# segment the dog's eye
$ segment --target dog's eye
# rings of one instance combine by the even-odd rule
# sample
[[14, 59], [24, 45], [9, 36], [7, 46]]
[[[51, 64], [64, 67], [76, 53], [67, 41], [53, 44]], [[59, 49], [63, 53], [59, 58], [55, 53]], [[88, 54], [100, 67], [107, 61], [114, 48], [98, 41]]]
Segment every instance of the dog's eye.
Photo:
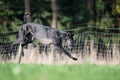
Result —
[[70, 33], [67, 33], [67, 36], [70, 36]]

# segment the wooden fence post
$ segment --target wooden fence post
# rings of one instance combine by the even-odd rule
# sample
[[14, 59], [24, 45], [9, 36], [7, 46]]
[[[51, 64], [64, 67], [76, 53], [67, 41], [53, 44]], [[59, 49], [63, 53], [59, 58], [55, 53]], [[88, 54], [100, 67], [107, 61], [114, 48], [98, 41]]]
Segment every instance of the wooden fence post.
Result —
[[91, 38], [90, 43], [90, 58], [91, 62], [94, 62], [96, 59], [96, 57], [94, 49], [94, 42]]

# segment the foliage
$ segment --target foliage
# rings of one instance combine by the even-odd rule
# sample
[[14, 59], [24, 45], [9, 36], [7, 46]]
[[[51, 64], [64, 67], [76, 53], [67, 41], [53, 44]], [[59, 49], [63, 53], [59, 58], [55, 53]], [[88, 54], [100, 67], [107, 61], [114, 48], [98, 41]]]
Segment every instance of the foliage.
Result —
[[21, 24], [21, 19], [23, 19], [23, 14], [24, 10], [23, 12], [24, 7], [21, 5], [23, 5], [23, 1], [18, 1], [18, 0], [14, 2], [13, 1], [15, 0], [1, 0], [0, 3], [1, 8], [0, 9], [0, 25], [1, 23], [0, 27], [0, 31], [4, 31], [2, 32], [8, 31], [17, 30], [15, 29], [19, 27], [16, 27]]
[[[89, 11], [88, 8], [89, 2], [85, 0], [57, 0], [58, 18], [58, 28], [61, 29], [71, 29], [78, 28], [81, 26], [96, 26], [111, 27], [115, 27], [114, 24], [116, 17], [119, 13], [119, 0], [117, 0], [113, 2], [110, 3], [109, 0], [89, 0], [92, 1], [93, 6], [91, 10], [94, 14], [91, 16]], [[0, 12], [0, 30], [1, 32], [8, 31], [18, 30], [19, 27], [22, 23], [23, 25], [24, 7], [24, 0], [15, 0], [17, 1], [11, 0], [0, 0], [0, 7], [1, 5]], [[48, 26], [51, 26], [52, 17], [51, 4], [51, 0], [30, 0], [30, 4], [31, 14], [32, 22], [40, 23], [40, 24]], [[107, 15], [107, 18], [103, 17], [106, 15]]]
[[113, 21], [112, 18], [110, 18], [109, 14], [107, 14], [101, 19], [100, 24], [100, 26], [105, 28], [108, 27], [109, 28], [110, 26], [110, 28], [114, 27]]
[[116, 5], [114, 7], [113, 14], [115, 15], [119, 15], [120, 13], [120, 0], [116, 0]]

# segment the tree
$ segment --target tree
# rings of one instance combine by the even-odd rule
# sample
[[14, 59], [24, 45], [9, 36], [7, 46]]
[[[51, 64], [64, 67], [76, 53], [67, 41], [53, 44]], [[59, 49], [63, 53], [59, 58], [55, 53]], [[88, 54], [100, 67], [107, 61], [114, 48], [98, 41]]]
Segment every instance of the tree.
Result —
[[25, 7], [24, 20], [25, 23], [30, 22], [31, 22], [30, 13], [30, 5], [29, 0], [24, 0]]
[[94, 12], [93, 11], [93, 0], [87, 0], [87, 7], [89, 14], [90, 19], [93, 19]]
[[57, 0], [51, 0], [51, 4], [52, 12], [52, 26], [53, 28], [57, 28], [57, 21], [58, 23], [57, 18], [58, 14], [57, 7]]

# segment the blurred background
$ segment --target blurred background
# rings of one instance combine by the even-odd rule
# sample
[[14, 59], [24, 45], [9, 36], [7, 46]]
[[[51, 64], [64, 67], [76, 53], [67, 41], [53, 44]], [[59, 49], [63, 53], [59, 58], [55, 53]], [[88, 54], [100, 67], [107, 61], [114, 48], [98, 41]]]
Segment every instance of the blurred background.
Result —
[[[77, 29], [81, 27], [89, 27], [91, 26], [109, 28], [116, 28], [120, 27], [120, 0], [29, 0], [30, 6], [30, 12], [31, 22], [35, 22], [43, 25], [50, 26], [60, 29], [64, 30], [69, 29]], [[23, 19], [25, 12], [25, 0], [0, 0], [0, 32], [11, 31], [13, 31], [18, 30], [19, 26], [24, 23], [24, 17]], [[55, 24], [54, 22], [55, 19]]]
[[[120, 80], [120, 0], [0, 0], [0, 76], [0, 80]], [[24, 48], [24, 56], [21, 56], [19, 45], [16, 45], [12, 51], [10, 51], [11, 44], [18, 38], [18, 32], [19, 26], [25, 23], [25, 19], [27, 19], [27, 22], [33, 22], [48, 26], [62, 30], [72, 30], [74, 33], [74, 40], [75, 40], [73, 49], [69, 49], [65, 41], [63, 41], [63, 47], [74, 56], [78, 58], [78, 61], [73, 61], [63, 54], [60, 54], [63, 52], [58, 51], [57, 50], [55, 54], [50, 53], [52, 52], [51, 45], [43, 45], [41, 44], [37, 41], [35, 41], [35, 46], [30, 45], [29, 44], [27, 48]], [[15, 54], [15, 57], [9, 58], [9, 53]], [[45, 64], [59, 64], [57, 65], [43, 65]], [[23, 63], [21, 64], [13, 64], [15, 63]], [[2, 63], [8, 63], [6, 64], [1, 64]], [[24, 16], [27, 14], [29, 16]], [[45, 52], [46, 48], [48, 50]], [[60, 64], [65, 64], [61, 66]], [[86, 64], [81, 64], [81, 63], [85, 63]], [[101, 65], [96, 65], [96, 64], [100, 64]], [[71, 64], [69, 65], [65, 65], [67, 64]], [[45, 53], [47, 52], [48, 54]], [[41, 65], [36, 65], [39, 64]], [[102, 65], [105, 64], [107, 65]], [[115, 65], [117, 66], [112, 66]]]
[[[69, 30], [74, 32], [74, 47], [73, 49], [69, 49], [65, 41], [63, 41], [63, 46], [66, 50], [75, 55], [79, 58], [78, 62], [86, 60], [92, 61], [93, 64], [95, 60], [97, 63], [96, 59], [100, 60], [99, 59], [107, 61], [106, 63], [111, 62], [115, 63], [120, 64], [120, 0], [0, 0], [0, 51], [1, 59], [0, 61], [4, 61], [4, 56], [8, 55], [10, 51], [10, 47], [13, 42], [18, 38], [18, 32], [19, 26], [23, 24], [28, 22], [32, 22], [47, 26], [49, 26], [62, 30]], [[39, 43], [36, 39], [33, 43], [36, 45], [33, 48], [35, 49], [30, 49], [30, 47], [27, 53], [38, 53], [42, 54], [43, 52], [43, 56], [41, 55], [37, 55], [31, 57], [36, 58], [31, 60], [31, 62], [36, 63], [36, 62], [41, 63], [40, 61], [46, 61], [47, 62], [51, 60], [47, 59], [43, 59], [45, 55], [45, 49], [47, 46], [47, 52], [50, 52], [51, 48], [50, 45], [45, 46], [45, 45]], [[14, 49], [12, 50], [13, 54], [18, 52], [18, 45], [16, 45]], [[21, 60], [29, 62], [30, 60], [27, 60], [26, 60], [29, 56], [25, 57], [24, 56], [25, 60], [23, 59]], [[62, 61], [63, 57], [59, 60], [57, 61]], [[72, 62], [69, 59], [67, 61], [70, 61], [67, 63]], [[66, 58], [65, 57], [65, 61], [66, 63]], [[38, 57], [38, 61], [37, 60], [36, 60]], [[39, 51], [37, 52], [34, 51]], [[55, 58], [58, 59], [60, 58]], [[53, 60], [56, 61], [58, 60]]]

